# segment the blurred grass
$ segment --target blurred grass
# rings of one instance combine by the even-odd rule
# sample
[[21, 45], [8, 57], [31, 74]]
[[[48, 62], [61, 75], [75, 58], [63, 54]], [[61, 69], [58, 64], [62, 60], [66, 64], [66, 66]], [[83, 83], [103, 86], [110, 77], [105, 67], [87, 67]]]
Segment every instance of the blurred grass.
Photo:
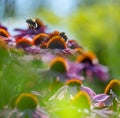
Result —
[[67, 18], [67, 27], [70, 32], [71, 33], [75, 36], [78, 42], [84, 47], [88, 49], [93, 51], [97, 56], [100, 62], [101, 63], [106, 65], [110, 68], [111, 78], [115, 78], [120, 79], [120, 71], [119, 73], [120, 67], [119, 58], [120, 58], [119, 54], [120, 46], [120, 32], [119, 34], [120, 28], [120, 15], [119, 13], [120, 9], [119, 5], [113, 4], [93, 4], [95, 5], [87, 6], [82, 6], [75, 11], [72, 15]]
[[[42, 74], [44, 73], [40, 73], [36, 70], [47, 68], [47, 65], [41, 61], [35, 58], [29, 61], [26, 59], [30, 57], [25, 58], [23, 57], [27, 55], [21, 50], [12, 49], [8, 50], [7, 50], [4, 48], [0, 48], [0, 53], [2, 54], [2, 58], [0, 58], [0, 82], [0, 109], [4, 108], [5, 106], [9, 104], [11, 108], [15, 107], [15, 101], [17, 97], [18, 96], [22, 93], [29, 93], [33, 91], [40, 93], [40, 97], [39, 95], [40, 101], [40, 105], [44, 105], [50, 96], [52, 96], [57, 89], [63, 85], [61, 83], [59, 86], [59, 83], [53, 82], [54, 79], [51, 81], [52, 78], [46, 79]], [[48, 76], [49, 78], [49, 75], [45, 75]], [[35, 55], [30, 55], [33, 56]], [[51, 87], [53, 88], [50, 88]]]

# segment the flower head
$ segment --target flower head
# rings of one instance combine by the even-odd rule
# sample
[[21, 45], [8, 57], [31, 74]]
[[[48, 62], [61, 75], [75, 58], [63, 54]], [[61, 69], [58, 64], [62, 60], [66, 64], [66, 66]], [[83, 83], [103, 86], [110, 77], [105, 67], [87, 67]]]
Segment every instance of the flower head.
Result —
[[69, 80], [68, 80], [66, 84], [69, 86], [81, 86], [82, 82], [78, 79], [74, 78]]
[[49, 40], [47, 43], [47, 48], [54, 49], [66, 49], [67, 47], [65, 40], [60, 36], [55, 36], [50, 39]]
[[58, 90], [50, 99], [51, 100], [65, 100], [67, 103], [70, 99], [71, 101], [77, 93], [81, 91], [86, 92], [88, 94], [89, 98], [93, 98], [91, 97], [95, 96], [95, 92], [91, 89], [87, 87], [82, 85], [82, 82], [78, 79], [75, 78], [68, 80], [65, 85]]
[[66, 73], [67, 71], [67, 64], [64, 58], [60, 57], [57, 57], [51, 61], [50, 66], [50, 70], [62, 73]]
[[92, 64], [98, 64], [98, 60], [95, 54], [90, 51], [88, 51], [84, 53], [83, 54], [78, 56], [76, 61], [80, 63], [90, 62], [88, 63]]
[[120, 96], [120, 80], [116, 80], [114, 79], [113, 81], [112, 79], [106, 87], [104, 93], [110, 95], [111, 93], [111, 89], [113, 93], [114, 91], [114, 95], [115, 94], [119, 96]]
[[15, 103], [16, 108], [15, 106], [15, 108], [5, 112], [2, 116], [4, 116], [6, 118], [49, 118], [48, 113], [47, 115], [46, 111], [44, 111], [41, 107], [37, 106], [38, 104], [38, 99], [32, 94], [28, 93], [24, 93], [20, 95], [17, 99]]
[[15, 105], [16, 103], [16, 108], [22, 111], [28, 109], [36, 109], [38, 102], [37, 98], [32, 94], [26, 93], [24, 93], [20, 95], [17, 99]]
[[7, 37], [11, 36], [10, 35], [7, 30], [6, 30], [2, 28], [0, 28], [0, 36]]
[[33, 38], [33, 44], [36, 45], [41, 45], [43, 43], [48, 41], [49, 39], [49, 35], [48, 35], [44, 33], [41, 33], [37, 35]]
[[32, 43], [33, 42], [25, 38], [19, 38], [21, 39], [17, 39], [16, 42], [16, 47], [20, 48], [24, 48], [29, 47], [33, 45]]
[[109, 77], [108, 72], [108, 68], [98, 63], [98, 60], [95, 54], [90, 51], [85, 52], [85, 50], [82, 54], [78, 55], [77, 59], [76, 60], [76, 61], [81, 68], [80, 73], [81, 73], [85, 74], [85, 76], [90, 78], [94, 76], [94, 77], [98, 78], [102, 81], [107, 81]]

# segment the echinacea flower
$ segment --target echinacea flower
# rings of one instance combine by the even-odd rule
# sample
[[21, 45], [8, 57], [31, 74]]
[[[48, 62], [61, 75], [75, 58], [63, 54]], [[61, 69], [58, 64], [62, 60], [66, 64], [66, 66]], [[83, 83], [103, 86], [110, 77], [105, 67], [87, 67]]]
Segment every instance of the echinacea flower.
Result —
[[98, 64], [98, 60], [95, 54], [90, 51], [86, 51], [88, 52], [85, 52], [81, 55], [78, 56], [76, 61], [80, 63], [85, 63], [83, 62], [87, 63], [90, 63], [91, 65]]
[[0, 36], [7, 37], [7, 39], [10, 35], [6, 27], [1, 24], [0, 25]]
[[3, 118], [5, 117], [6, 118], [19, 118], [17, 117], [22, 118], [26, 118], [24, 117], [31, 118], [49, 118], [46, 112], [39, 107], [38, 104], [38, 100], [35, 95], [28, 93], [24, 93], [20, 95], [17, 99], [15, 104], [16, 106], [15, 108], [6, 112], [4, 116], [3, 114]]
[[[75, 78], [68, 80], [65, 85], [58, 90], [52, 97], [50, 97], [49, 101], [51, 105], [52, 106], [57, 108], [52, 108], [54, 109], [53, 113], [54, 115], [54, 112], [61, 116], [63, 117], [61, 118], [68, 117], [66, 118], [72, 117], [76, 118], [80, 117], [87, 118], [89, 115], [90, 117], [91, 111], [92, 97], [96, 95], [95, 94], [93, 90], [83, 85], [81, 81], [78, 79]], [[65, 113], [65, 115], [62, 114]], [[72, 115], [71, 113], [72, 111]]]
[[17, 99], [15, 105], [16, 103], [16, 108], [22, 111], [26, 109], [36, 109], [38, 102], [37, 98], [32, 94], [24, 93], [20, 95]]
[[24, 38], [19, 38], [21, 39], [17, 39], [16, 42], [16, 47], [19, 48], [23, 48], [23, 49], [27, 47], [29, 47], [33, 45], [32, 41], [28, 40], [30, 39]]
[[41, 34], [35, 35], [35, 37], [33, 39], [33, 44], [36, 45], [42, 45], [42, 44], [47, 42], [49, 39], [49, 35], [44, 33], [39, 33]]
[[[112, 80], [108, 83], [108, 84], [105, 89], [104, 94], [99, 94], [95, 95], [92, 99], [94, 108], [95, 107], [97, 107], [101, 108], [107, 106], [113, 106], [114, 107], [115, 106], [119, 103], [120, 99], [119, 100], [120, 96], [120, 91], [119, 93], [120, 87], [120, 81], [118, 80], [114, 80], [116, 79]], [[114, 106], [114, 102], [116, 102], [116, 103]]]
[[65, 85], [58, 90], [49, 100], [51, 101], [52, 100], [59, 100], [57, 101], [65, 100], [67, 102], [73, 99], [74, 97], [78, 92], [83, 91], [87, 93], [88, 93], [88, 94], [90, 98], [94, 96], [95, 94], [93, 90], [81, 84], [83, 83], [78, 79], [74, 78], [69, 80], [65, 83], [67, 84]]
[[[72, 72], [69, 70], [74, 66], [68, 62], [64, 57], [58, 56], [54, 57], [54, 55], [51, 59], [52, 59], [49, 63], [50, 63], [49, 66], [49, 67], [44, 73], [42, 70], [41, 74], [42, 72], [42, 76], [46, 76], [48, 78], [58, 78], [60, 79], [58, 80], [63, 82], [72, 78], [77, 78], [81, 80], [85, 79], [84, 78], [76, 73], [75, 70], [77, 70], [73, 68], [72, 70], [74, 71]], [[49, 60], [50, 58], [48, 56]]]
[[95, 108], [103, 108], [107, 106], [110, 106], [112, 101], [112, 100], [109, 95], [107, 95], [102, 93], [100, 94], [95, 95], [92, 99], [92, 107]]
[[66, 49], [67, 47], [65, 40], [60, 36], [55, 36], [51, 38], [50, 38], [48, 42], [47, 43], [47, 48], [54, 49]]
[[68, 67], [66, 60], [62, 57], [58, 56], [59, 57], [54, 57], [53, 55], [53, 57], [50, 55], [47, 55], [51, 57], [47, 57], [50, 59], [48, 60], [52, 60], [48, 63], [50, 63], [49, 66], [49, 68], [45, 70], [42, 71], [42, 70], [39, 71], [38, 69], [38, 71], [42, 77], [43, 78], [48, 78], [48, 81], [53, 81], [56, 77], [58, 81], [62, 81], [62, 82], [66, 80], [67, 79], [68, 79], [67, 75]]
[[7, 38], [11, 35], [4, 29], [0, 28], [0, 36], [7, 37]]
[[50, 66], [50, 70], [62, 73], [66, 73], [67, 71], [67, 64], [64, 58], [60, 57], [57, 57], [51, 61]]
[[106, 87], [104, 93], [108, 95], [109, 95], [113, 94], [110, 92], [112, 92], [116, 95], [120, 97], [120, 80], [114, 79], [113, 80], [112, 79]]
[[81, 68], [81, 69], [80, 73], [83, 74], [81, 73], [85, 74], [86, 77], [91, 77], [89, 78], [96, 77], [98, 78], [102, 81], [107, 81], [109, 76], [108, 73], [108, 68], [100, 64], [99, 64], [98, 60], [96, 56], [93, 52], [89, 51], [87, 51], [79, 55], [78, 56], [76, 60], [76, 61], [79, 65]]

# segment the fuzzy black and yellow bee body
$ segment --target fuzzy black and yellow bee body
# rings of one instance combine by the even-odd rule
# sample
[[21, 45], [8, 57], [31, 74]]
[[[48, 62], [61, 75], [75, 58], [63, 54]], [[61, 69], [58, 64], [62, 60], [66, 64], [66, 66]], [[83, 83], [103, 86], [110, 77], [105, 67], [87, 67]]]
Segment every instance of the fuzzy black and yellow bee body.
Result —
[[36, 21], [32, 19], [27, 19], [26, 22], [28, 25], [29, 29], [31, 29], [36, 30], [38, 27], [38, 25]]
[[66, 42], [68, 38], [66, 34], [64, 33], [66, 32], [61, 32], [60, 35], [63, 39], [64, 37], [64, 39]]

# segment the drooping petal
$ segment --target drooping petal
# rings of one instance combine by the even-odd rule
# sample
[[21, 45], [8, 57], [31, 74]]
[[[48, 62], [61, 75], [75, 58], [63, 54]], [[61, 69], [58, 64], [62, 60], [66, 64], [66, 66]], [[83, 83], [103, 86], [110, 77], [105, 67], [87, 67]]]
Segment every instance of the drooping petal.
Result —
[[92, 99], [96, 94], [93, 90], [88, 87], [82, 85], [81, 87], [81, 91], [82, 90], [88, 93], [88, 94]]
[[94, 101], [92, 102], [103, 102], [107, 100], [110, 96], [105, 94], [97, 94], [99, 95], [95, 95], [92, 100]]

